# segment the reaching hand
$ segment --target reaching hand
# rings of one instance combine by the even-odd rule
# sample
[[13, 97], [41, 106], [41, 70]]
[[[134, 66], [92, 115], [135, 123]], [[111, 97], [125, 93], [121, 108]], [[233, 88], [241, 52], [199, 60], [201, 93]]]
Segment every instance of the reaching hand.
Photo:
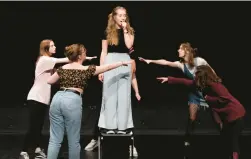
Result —
[[128, 64], [132, 64], [133, 62], [133, 60], [128, 60], [130, 61], [122, 61], [122, 65], [127, 66]]
[[152, 61], [151, 60], [145, 59], [141, 57], [139, 57], [139, 60], [148, 64]]
[[98, 75], [98, 79], [102, 82], [103, 82], [104, 74], [102, 73]]
[[161, 81], [161, 83], [164, 83], [168, 81], [168, 78], [166, 77], [157, 77], [157, 80]]
[[142, 100], [141, 99], [141, 97], [139, 93], [136, 93], [135, 95], [138, 101]]
[[98, 56], [94, 56], [92, 57], [88, 57], [88, 60], [96, 59], [97, 57]]

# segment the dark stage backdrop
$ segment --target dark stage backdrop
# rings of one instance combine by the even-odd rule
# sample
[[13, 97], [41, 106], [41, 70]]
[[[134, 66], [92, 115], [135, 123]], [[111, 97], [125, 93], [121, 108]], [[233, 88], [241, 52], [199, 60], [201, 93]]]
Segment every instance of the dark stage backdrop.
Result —
[[[193, 46], [199, 48], [199, 56], [205, 58], [223, 80], [224, 83], [233, 95], [241, 101], [248, 110], [248, 99], [250, 86], [249, 81], [249, 74], [250, 34], [251, 25], [249, 21], [251, 13], [251, 3], [245, 2], [133, 2], [0, 2], [1, 30], [1, 63], [2, 67], [1, 78], [1, 108], [16, 108], [22, 107], [26, 100], [27, 94], [33, 83], [34, 77], [34, 65], [38, 54], [40, 41], [47, 38], [53, 39], [56, 45], [57, 49], [56, 57], [64, 57], [63, 52], [65, 46], [74, 43], [83, 43], [88, 50], [88, 56], [99, 56], [101, 51], [101, 37], [107, 24], [107, 16], [115, 6], [120, 5], [127, 7], [131, 24], [136, 31], [135, 42], [135, 49], [134, 58], [141, 57], [156, 59], [163, 58], [171, 61], [178, 60], [177, 51], [180, 43], [185, 42], [190, 42]], [[186, 100], [187, 90], [180, 86], [170, 86], [158, 83], [155, 79], [158, 76], [165, 76], [170, 75], [178, 77], [184, 77], [179, 70], [172, 68], [154, 65], [149, 65], [137, 62], [137, 76], [142, 100], [139, 104], [135, 99], [133, 93], [133, 106], [147, 113], [152, 113], [169, 114], [169, 121], [180, 115], [178, 110], [187, 112], [187, 104]], [[101, 101], [102, 86], [96, 77], [90, 80], [89, 85], [85, 92], [84, 99], [84, 106], [87, 110], [91, 106], [99, 106]], [[167, 119], [159, 117], [154, 123], [164, 122]], [[99, 64], [99, 59], [84, 64]], [[53, 86], [53, 93], [57, 90], [57, 86]], [[177, 111], [170, 114], [170, 110]]]

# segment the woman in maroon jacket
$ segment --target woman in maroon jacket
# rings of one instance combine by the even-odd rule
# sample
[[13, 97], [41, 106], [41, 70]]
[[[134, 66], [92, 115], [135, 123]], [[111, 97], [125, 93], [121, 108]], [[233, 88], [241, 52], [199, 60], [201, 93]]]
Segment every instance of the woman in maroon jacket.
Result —
[[161, 83], [167, 82], [170, 84], [182, 84], [187, 86], [192, 89], [197, 89], [203, 92], [204, 97], [206, 101], [209, 105], [212, 110], [218, 114], [223, 122], [223, 127], [221, 132], [221, 136], [223, 140], [227, 150], [226, 155], [230, 156], [234, 159], [238, 159], [239, 153], [239, 137], [243, 128], [242, 123], [242, 119], [245, 114], [245, 109], [241, 103], [234, 97], [230, 93], [225, 86], [221, 83], [221, 79], [216, 75], [210, 67], [205, 65], [197, 66], [197, 70], [195, 74], [195, 79], [191, 80], [182, 78], [168, 77], [158, 77], [157, 79], [161, 81]]

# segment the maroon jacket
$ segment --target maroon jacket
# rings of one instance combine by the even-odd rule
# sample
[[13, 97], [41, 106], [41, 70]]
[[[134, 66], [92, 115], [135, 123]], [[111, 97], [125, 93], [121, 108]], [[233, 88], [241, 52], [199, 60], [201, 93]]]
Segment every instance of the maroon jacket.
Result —
[[[212, 82], [203, 92], [204, 95], [206, 95], [205, 98], [206, 101], [213, 110], [214, 111], [220, 116], [223, 121], [230, 122], [235, 120], [244, 116], [246, 111], [242, 104], [235, 98], [232, 96], [224, 85], [220, 83]], [[196, 88], [195, 83], [193, 80], [191, 80], [183, 78], [178, 78], [168, 76], [168, 83], [171, 84], [182, 84], [194, 89]]]

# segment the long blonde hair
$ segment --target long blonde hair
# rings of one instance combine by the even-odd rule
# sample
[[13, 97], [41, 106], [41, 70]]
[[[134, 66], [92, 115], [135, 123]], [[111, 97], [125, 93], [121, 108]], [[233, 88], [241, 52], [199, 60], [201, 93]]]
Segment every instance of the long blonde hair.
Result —
[[[117, 31], [116, 24], [114, 18], [114, 17], [117, 13], [117, 10], [120, 9], [124, 9], [126, 12], [126, 9], [124, 7], [118, 6], [114, 8], [112, 12], [108, 15], [108, 22], [106, 30], [106, 34], [107, 38], [106, 36], [109, 45], [118, 45], [119, 41], [118, 33]], [[126, 19], [125, 21], [127, 24], [126, 28], [129, 34], [134, 35], [134, 29], [130, 26], [129, 17], [127, 13], [126, 15]]]

